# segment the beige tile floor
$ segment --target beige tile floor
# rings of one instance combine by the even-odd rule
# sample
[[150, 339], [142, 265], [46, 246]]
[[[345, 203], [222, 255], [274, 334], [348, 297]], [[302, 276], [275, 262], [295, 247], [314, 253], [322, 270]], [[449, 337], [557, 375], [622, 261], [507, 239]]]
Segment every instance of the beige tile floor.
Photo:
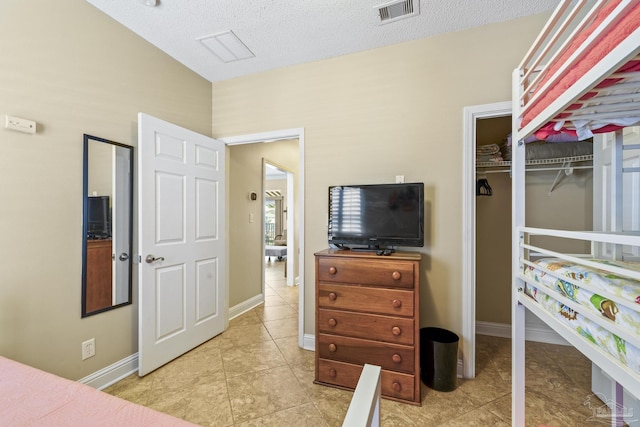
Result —
[[[132, 375], [105, 390], [109, 393], [204, 426], [340, 426], [351, 399], [351, 392], [314, 384], [314, 353], [299, 348], [297, 335], [298, 287], [286, 287], [283, 275], [284, 262], [271, 261], [267, 271], [265, 304], [232, 320], [227, 331], [143, 378]], [[477, 340], [476, 378], [472, 380], [459, 379], [457, 390], [448, 393], [435, 391], [422, 385], [422, 407], [386, 400], [381, 401], [382, 426], [511, 426], [511, 340], [478, 335]], [[598, 425], [589, 419], [595, 413], [583, 404], [590, 395], [590, 363], [572, 347], [527, 342], [526, 372], [527, 376], [526, 403], [527, 426], [573, 426]]]

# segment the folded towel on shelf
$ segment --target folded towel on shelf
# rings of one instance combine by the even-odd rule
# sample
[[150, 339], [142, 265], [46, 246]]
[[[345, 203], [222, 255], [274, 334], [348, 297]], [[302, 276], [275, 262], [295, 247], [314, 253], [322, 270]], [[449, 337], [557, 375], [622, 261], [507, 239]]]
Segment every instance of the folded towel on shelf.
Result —
[[488, 155], [498, 153], [500, 150], [498, 145], [496, 144], [490, 144], [486, 145], [480, 145], [476, 147], [476, 154], [484, 155]]
[[496, 144], [489, 144], [487, 145], [481, 145], [476, 147], [476, 163], [487, 162], [492, 162], [496, 163], [504, 161], [500, 151], [500, 147]]

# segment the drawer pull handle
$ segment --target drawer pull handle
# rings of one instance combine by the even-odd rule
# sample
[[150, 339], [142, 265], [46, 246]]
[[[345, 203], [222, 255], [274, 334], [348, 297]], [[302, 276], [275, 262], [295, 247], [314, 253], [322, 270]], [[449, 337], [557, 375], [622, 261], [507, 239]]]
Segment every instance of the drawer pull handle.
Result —
[[329, 271], [329, 274], [334, 275], [337, 273], [337, 269], [336, 268], [332, 266], [333, 267], [330, 267], [328, 271]]
[[329, 376], [333, 378], [335, 378], [337, 376], [337, 372], [333, 369], [329, 369]]
[[403, 389], [402, 388], [401, 384], [397, 382], [393, 382], [392, 387], [394, 391], [399, 392]]
[[332, 352], [336, 352], [337, 348], [335, 344], [331, 343], [333, 344], [329, 344], [329, 351]]
[[395, 353], [392, 357], [393, 362], [396, 363], [400, 363], [402, 362], [402, 358], [399, 354]]
[[400, 336], [402, 332], [400, 327], [394, 326], [392, 329], [392, 334], [396, 336]]
[[330, 301], [335, 301], [337, 299], [337, 295], [333, 292], [329, 293], [328, 297]]
[[400, 308], [402, 305], [402, 301], [397, 299], [394, 299], [392, 302], [393, 307], [396, 308]]
[[330, 318], [328, 321], [329, 326], [334, 327], [337, 325], [337, 320], [333, 318]]
[[397, 271], [394, 271], [392, 274], [392, 278], [395, 280], [399, 280], [401, 277], [401, 273]]

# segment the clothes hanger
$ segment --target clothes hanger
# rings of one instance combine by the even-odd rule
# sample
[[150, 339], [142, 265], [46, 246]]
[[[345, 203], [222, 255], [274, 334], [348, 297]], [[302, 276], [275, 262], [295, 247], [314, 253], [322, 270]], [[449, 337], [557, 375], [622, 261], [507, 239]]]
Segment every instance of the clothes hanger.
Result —
[[477, 179], [476, 186], [476, 195], [479, 196], [491, 196], [492, 194], [492, 189], [486, 177], [486, 174], [479, 174]]

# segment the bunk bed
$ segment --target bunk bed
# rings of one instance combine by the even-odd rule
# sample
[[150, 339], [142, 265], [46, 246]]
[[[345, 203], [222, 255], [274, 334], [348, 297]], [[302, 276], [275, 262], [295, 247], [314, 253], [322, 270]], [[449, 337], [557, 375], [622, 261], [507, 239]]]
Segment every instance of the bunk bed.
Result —
[[[622, 202], [620, 195], [639, 191], [623, 187], [623, 174], [634, 174], [633, 182], [640, 182], [640, 167], [624, 167], [626, 150], [640, 150], [640, 144], [624, 144], [622, 128], [640, 123], [640, 0], [568, 1], [562, 0], [513, 74], [513, 158], [511, 162], [513, 217], [512, 264], [513, 280], [512, 339], [512, 423], [516, 426], [525, 425], [524, 403], [525, 399], [525, 310], [529, 310], [579, 350], [613, 380], [610, 418], [613, 425], [621, 425], [624, 412], [623, 391], [640, 400], [640, 256], [640, 233], [637, 228], [624, 230], [621, 218]], [[581, 139], [607, 132], [615, 132], [611, 175], [613, 219], [608, 229], [583, 231], [559, 230], [527, 227], [525, 220], [525, 139], [534, 135], [540, 140], [560, 132], [576, 135]], [[558, 241], [584, 241], [585, 254], [568, 254], [556, 249]], [[632, 215], [639, 217], [637, 204]]]

